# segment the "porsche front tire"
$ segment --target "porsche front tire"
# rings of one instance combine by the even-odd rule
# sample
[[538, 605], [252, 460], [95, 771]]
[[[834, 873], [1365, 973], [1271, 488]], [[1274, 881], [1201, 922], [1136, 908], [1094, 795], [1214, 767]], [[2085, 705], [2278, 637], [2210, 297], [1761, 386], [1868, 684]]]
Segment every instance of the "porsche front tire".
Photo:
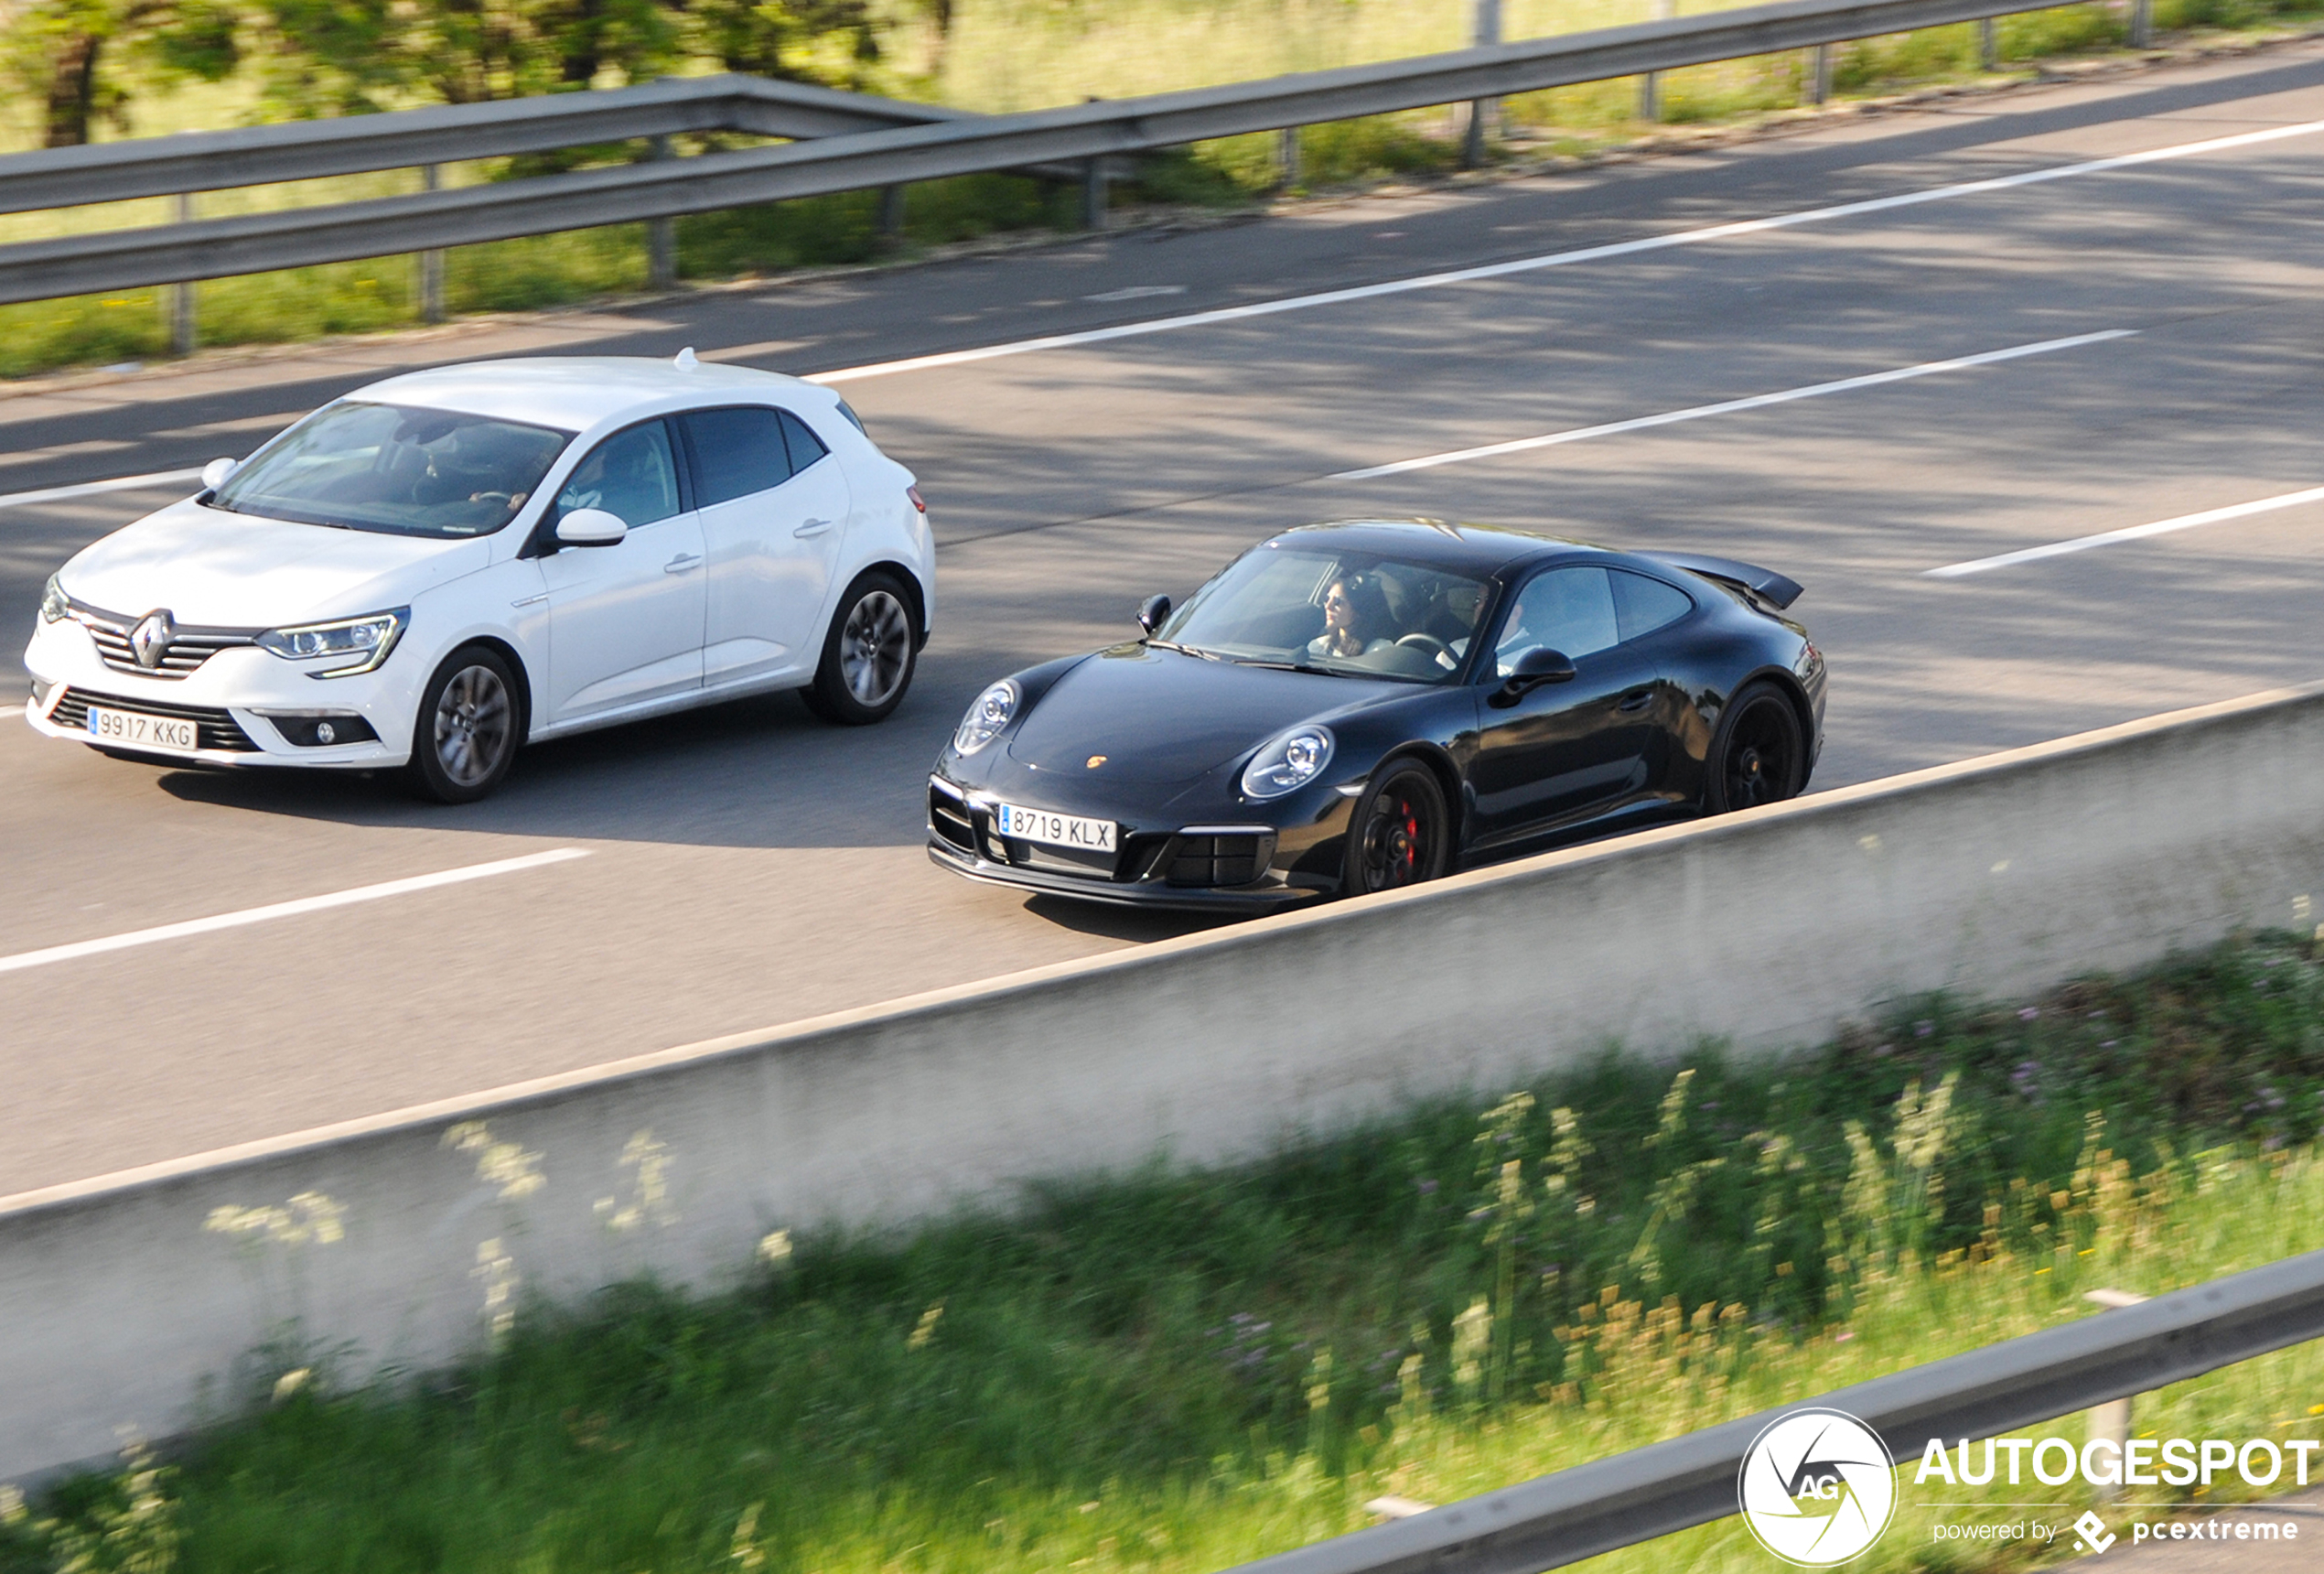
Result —
[[823, 719], [840, 725], [864, 726], [883, 720], [899, 706], [914, 674], [918, 642], [906, 588], [890, 574], [875, 570], [858, 577], [842, 597], [827, 631], [815, 680], [800, 693], [809, 709]]
[[1415, 760], [1393, 761], [1361, 795], [1350, 824], [1343, 892], [1353, 896], [1402, 888], [1441, 877], [1450, 866], [1450, 818], [1443, 792], [1434, 773]]

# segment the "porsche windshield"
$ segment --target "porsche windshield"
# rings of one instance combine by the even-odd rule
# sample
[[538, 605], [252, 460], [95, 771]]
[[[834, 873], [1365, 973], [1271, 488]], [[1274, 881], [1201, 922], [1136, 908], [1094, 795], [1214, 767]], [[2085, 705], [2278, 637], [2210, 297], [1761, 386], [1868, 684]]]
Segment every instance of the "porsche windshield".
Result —
[[210, 500], [213, 508], [306, 523], [419, 536], [458, 538], [489, 534], [507, 523], [526, 502], [573, 435], [565, 431], [470, 415], [396, 405], [347, 402], [328, 406], [302, 422], [238, 470]]
[[1270, 543], [1248, 553], [1195, 595], [1157, 633], [1158, 640], [1201, 655], [1355, 676], [1439, 683], [1451, 677], [1461, 666], [1489, 600], [1487, 582], [1460, 574], [1373, 554], [1286, 548]]

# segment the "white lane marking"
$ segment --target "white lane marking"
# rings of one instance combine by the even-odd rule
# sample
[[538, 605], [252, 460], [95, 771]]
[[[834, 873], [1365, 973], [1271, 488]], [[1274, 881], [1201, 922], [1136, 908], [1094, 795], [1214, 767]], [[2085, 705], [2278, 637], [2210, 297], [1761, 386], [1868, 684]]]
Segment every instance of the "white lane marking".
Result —
[[2323, 132], [2324, 121], [2310, 121], [2133, 153], [1757, 219], [1301, 296], [837, 370], [810, 374], [810, 383], [831, 383], [948, 367], [1004, 357], [1197, 328], [1707, 243], [2132, 167]]
[[0, 957], [0, 973], [18, 971], [143, 945], [319, 911], [586, 857], [588, 849], [566, 847], [404, 879]]
[[1731, 414], [2058, 351], [2136, 335], [2139, 329], [2113, 329], [2031, 343], [1613, 422], [1392, 462], [1383, 465], [1340, 472], [1323, 478], [1334, 481], [1363, 480]]
[[201, 469], [189, 469], [136, 475], [65, 486], [0, 495], [0, 509], [37, 504], [110, 492], [173, 486], [200, 478]]
[[[829, 384], [1201, 327], [1722, 240], [2176, 159], [2324, 131], [2324, 121], [2310, 121], [2098, 159], [1705, 228], [1280, 299], [813, 373], [804, 381]], [[199, 469], [86, 483], [82, 485], [0, 497], [0, 508], [199, 478]], [[782, 340], [707, 352], [706, 358], [731, 358], [787, 347]]]
[[2324, 486], [2050, 544], [1923, 571], [1924, 577], [1949, 578], [1964, 577], [2024, 563], [2073, 554], [2113, 544], [2141, 539], [2323, 501]]

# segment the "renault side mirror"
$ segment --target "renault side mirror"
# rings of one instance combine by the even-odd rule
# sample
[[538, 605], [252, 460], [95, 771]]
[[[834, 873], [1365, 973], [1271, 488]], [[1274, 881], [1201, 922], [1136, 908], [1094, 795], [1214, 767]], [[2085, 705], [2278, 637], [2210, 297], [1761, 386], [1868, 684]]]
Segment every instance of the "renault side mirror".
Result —
[[626, 537], [627, 525], [619, 517], [605, 510], [583, 508], [567, 512], [560, 517], [554, 533], [557, 542], [563, 545], [587, 547], [617, 545]]
[[231, 458], [217, 458], [207, 463], [201, 469], [199, 478], [203, 490], [213, 492], [226, 482], [240, 467], [240, 461]]
[[1546, 649], [1534, 649], [1520, 657], [1514, 669], [1501, 687], [1490, 697], [1490, 703], [1503, 707], [1514, 705], [1523, 695], [1539, 686], [1570, 681], [1577, 674], [1574, 663], [1563, 652]]
[[1151, 638], [1169, 615], [1173, 607], [1172, 599], [1166, 594], [1157, 594], [1148, 598], [1138, 606], [1135, 615], [1136, 621], [1145, 634]]

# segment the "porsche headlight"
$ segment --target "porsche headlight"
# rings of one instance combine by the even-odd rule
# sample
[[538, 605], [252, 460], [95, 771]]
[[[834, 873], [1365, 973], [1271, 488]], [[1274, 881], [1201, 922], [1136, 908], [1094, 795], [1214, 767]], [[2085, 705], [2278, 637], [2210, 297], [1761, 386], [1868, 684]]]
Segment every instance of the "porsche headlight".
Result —
[[1014, 719], [1021, 693], [1013, 680], [1003, 680], [989, 686], [976, 698], [957, 728], [953, 740], [953, 750], [963, 756], [972, 755], [984, 747]]
[[57, 576], [51, 575], [46, 582], [40, 606], [40, 619], [45, 624], [62, 620], [70, 614], [70, 600], [61, 588]]
[[347, 658], [333, 665], [311, 672], [308, 675], [320, 678], [350, 675], [374, 670], [386, 659], [410, 620], [408, 607], [362, 617], [270, 630], [259, 635], [254, 643], [280, 658], [302, 661], [322, 658]]
[[1261, 749], [1243, 772], [1241, 783], [1243, 792], [1252, 799], [1265, 800], [1283, 796], [1314, 781], [1330, 762], [1336, 744], [1332, 733], [1321, 725], [1310, 724], [1285, 732]]

